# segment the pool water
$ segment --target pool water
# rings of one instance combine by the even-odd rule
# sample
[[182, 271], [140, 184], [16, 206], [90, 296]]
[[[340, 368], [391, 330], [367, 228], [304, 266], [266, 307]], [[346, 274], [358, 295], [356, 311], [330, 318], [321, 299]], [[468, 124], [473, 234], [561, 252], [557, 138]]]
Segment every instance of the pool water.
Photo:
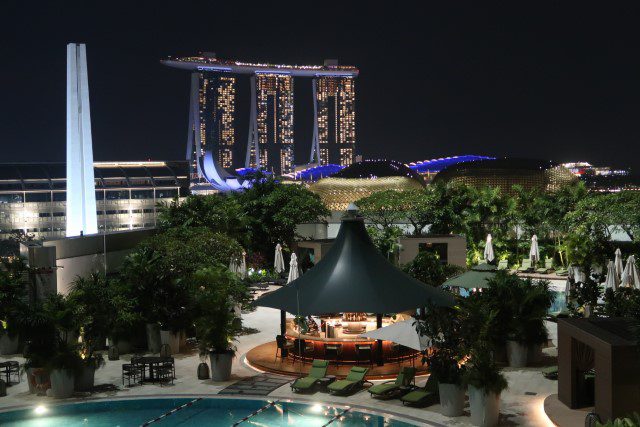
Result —
[[[188, 398], [164, 398], [105, 401], [50, 406], [38, 411], [33, 408], [0, 413], [0, 425], [4, 427], [48, 427], [61, 426], [68, 427], [89, 426], [93, 427], [138, 426], [192, 400]], [[270, 402], [262, 400], [235, 399], [203, 399], [151, 425], [152, 426], [231, 426]], [[244, 422], [239, 426], [322, 426], [329, 422], [334, 416], [342, 413], [345, 408], [337, 408], [321, 405], [279, 402]], [[330, 425], [335, 426], [385, 426], [401, 427], [413, 425], [386, 417], [349, 410]]]

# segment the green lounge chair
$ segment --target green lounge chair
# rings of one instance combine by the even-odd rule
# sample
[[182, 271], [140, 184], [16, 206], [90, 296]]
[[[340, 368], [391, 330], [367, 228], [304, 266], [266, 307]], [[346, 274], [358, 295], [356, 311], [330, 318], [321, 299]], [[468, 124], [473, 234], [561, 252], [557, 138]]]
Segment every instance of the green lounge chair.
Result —
[[313, 389], [319, 380], [325, 377], [329, 365], [329, 361], [321, 360], [314, 360], [310, 371], [308, 376], [296, 379], [291, 385], [291, 387], [294, 392], [298, 392], [309, 391]]
[[545, 266], [540, 268], [536, 269], [536, 272], [542, 274], [546, 274], [553, 270], [553, 259], [551, 258], [545, 258]]
[[508, 260], [506, 259], [502, 260], [500, 260], [497, 267], [497, 270], [507, 270], [508, 268]]
[[409, 387], [415, 376], [416, 368], [412, 367], [403, 367], [395, 380], [389, 381], [374, 385], [367, 390], [371, 395], [372, 397], [389, 398], [397, 396], [398, 392], [401, 392], [401, 387]]
[[352, 367], [346, 379], [335, 381], [327, 387], [330, 394], [343, 395], [355, 392], [361, 388], [365, 382], [365, 377], [369, 369], [355, 366], [357, 367]]
[[411, 391], [400, 398], [403, 404], [403, 405], [418, 406], [429, 406], [438, 402], [439, 401], [438, 382], [433, 374], [429, 376], [429, 377], [424, 387], [416, 390]]
[[553, 380], [557, 380], [558, 378], [558, 366], [552, 366], [544, 368], [541, 372], [543, 376], [548, 379]]
[[531, 270], [532, 270], [532, 264], [531, 259], [530, 259], [524, 258], [521, 265], [517, 270], [519, 272], [527, 272]]

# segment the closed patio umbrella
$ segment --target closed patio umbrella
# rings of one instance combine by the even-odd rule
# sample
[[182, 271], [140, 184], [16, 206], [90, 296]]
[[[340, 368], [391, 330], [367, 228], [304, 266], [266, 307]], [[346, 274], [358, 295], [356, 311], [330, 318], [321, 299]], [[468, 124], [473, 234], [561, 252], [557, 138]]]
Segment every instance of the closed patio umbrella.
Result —
[[626, 286], [635, 288], [640, 290], [640, 279], [635, 261], [635, 257], [632, 255], [628, 257], [622, 276], [621, 281], [621, 286]]
[[531, 239], [531, 248], [530, 250], [529, 257], [533, 263], [539, 261], [540, 257], [538, 243], [538, 239], [536, 235], [534, 234]]
[[605, 289], [612, 288], [610, 289], [617, 290], [619, 283], [619, 278], [617, 274], [614, 261], [609, 261], [607, 268], [606, 280], [605, 281]]
[[289, 283], [295, 280], [299, 277], [299, 271], [297, 259], [297, 255], [294, 253], [292, 253], [290, 263], [290, 268], [288, 276], [287, 283]]
[[406, 347], [420, 351], [424, 350], [431, 347], [431, 341], [428, 337], [420, 335], [417, 331], [415, 323], [416, 319], [408, 319], [408, 320], [397, 322], [387, 326], [360, 334], [358, 337], [363, 338], [367, 338], [379, 340], [391, 341]]
[[240, 263], [238, 271], [239, 276], [244, 279], [247, 275], [246, 258], [246, 252], [242, 251], [242, 257]]
[[491, 234], [488, 234], [487, 237], [484, 252], [484, 259], [488, 261], [486, 262], [491, 262], [495, 259], [494, 252], [492, 244], [492, 238]]
[[229, 267], [230, 272], [237, 274], [239, 273], [240, 266], [240, 262], [237, 258], [233, 257], [232, 257], [230, 262]]
[[275, 272], [279, 274], [285, 271], [285, 265], [282, 250], [282, 246], [278, 243], [276, 246], [275, 251], [274, 264], [274, 268]]
[[621, 251], [618, 247], [615, 252], [615, 262], [614, 260], [615, 266], [615, 270], [619, 278], [621, 277], [624, 269], [623, 266], [622, 255]]

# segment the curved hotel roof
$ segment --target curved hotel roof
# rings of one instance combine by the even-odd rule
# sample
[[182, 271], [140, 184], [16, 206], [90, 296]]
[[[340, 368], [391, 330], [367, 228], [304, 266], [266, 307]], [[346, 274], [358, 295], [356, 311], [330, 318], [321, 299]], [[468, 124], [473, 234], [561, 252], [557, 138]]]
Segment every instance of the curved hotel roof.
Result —
[[161, 63], [170, 67], [178, 68], [193, 71], [202, 71], [223, 72], [252, 75], [257, 73], [272, 74], [287, 74], [296, 77], [356, 77], [360, 71], [354, 66], [330, 65], [294, 65], [259, 63], [253, 63], [231, 60], [223, 60], [218, 58], [205, 56], [196, 56], [194, 57], [170, 57], [166, 60], [162, 60]]

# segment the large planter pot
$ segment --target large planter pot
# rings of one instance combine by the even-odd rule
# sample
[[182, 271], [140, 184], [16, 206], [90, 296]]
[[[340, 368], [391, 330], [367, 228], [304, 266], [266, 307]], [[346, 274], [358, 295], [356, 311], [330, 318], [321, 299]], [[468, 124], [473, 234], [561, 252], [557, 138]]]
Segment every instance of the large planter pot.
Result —
[[130, 341], [128, 340], [118, 340], [115, 344], [118, 349], [118, 351], [120, 355], [124, 354], [128, 354], [132, 352], [132, 345]]
[[46, 390], [50, 388], [50, 378], [48, 372], [43, 368], [34, 368], [27, 368], [27, 377], [29, 392], [32, 394], [44, 395], [46, 392]]
[[12, 338], [6, 333], [2, 333], [0, 336], [0, 355], [10, 355], [17, 354], [19, 346], [19, 337], [17, 334]]
[[211, 369], [211, 377], [214, 382], [229, 381], [231, 374], [232, 364], [234, 353], [230, 351], [228, 352], [220, 353], [216, 353], [212, 352], [209, 354]]
[[74, 391], [74, 375], [72, 371], [60, 369], [56, 369], [51, 372], [50, 376], [51, 382], [51, 389], [50, 393], [51, 397], [58, 398], [68, 398], [72, 396]]
[[170, 331], [160, 330], [160, 337], [161, 345], [167, 344], [170, 347], [172, 355], [180, 353], [180, 333], [174, 333]]
[[469, 385], [469, 399], [471, 418], [471, 424], [482, 427], [493, 427], [498, 425], [500, 404], [500, 395]]
[[497, 363], [507, 363], [507, 348], [506, 344], [504, 345], [500, 345], [492, 352], [493, 360]]
[[462, 416], [463, 414], [465, 399], [465, 390], [463, 386], [455, 384], [439, 383], [438, 382], [440, 403], [442, 408], [442, 414], [449, 417], [453, 417]]
[[94, 388], [95, 372], [95, 366], [84, 366], [79, 376], [75, 377], [75, 391], [90, 391]]
[[147, 347], [150, 353], [159, 353], [161, 345], [160, 332], [160, 328], [158, 324], [151, 323], [147, 324], [146, 323], [146, 327]]
[[510, 367], [521, 368], [527, 366], [528, 353], [529, 353], [527, 345], [514, 341], [509, 340], [507, 343], [507, 356]]

